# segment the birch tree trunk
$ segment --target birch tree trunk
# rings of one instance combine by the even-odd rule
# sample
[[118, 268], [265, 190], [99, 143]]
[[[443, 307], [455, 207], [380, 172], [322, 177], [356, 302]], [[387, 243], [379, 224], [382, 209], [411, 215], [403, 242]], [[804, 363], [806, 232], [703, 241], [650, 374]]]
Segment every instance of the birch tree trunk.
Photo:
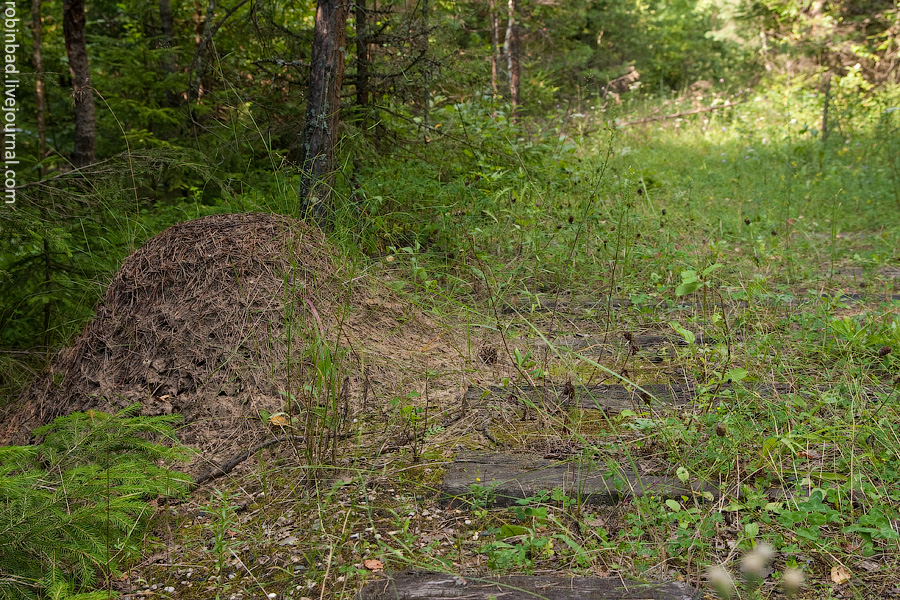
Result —
[[496, 5], [496, 0], [489, 0], [489, 16], [491, 40], [491, 83], [493, 92], [495, 96], [499, 93], [499, 73], [501, 58], [501, 50], [499, 37], [500, 27], [500, 23]]
[[508, 0], [508, 19], [505, 45], [506, 47], [508, 76], [510, 92], [510, 102], [514, 117], [520, 102], [520, 93], [519, 89], [520, 77], [519, 54], [519, 44], [518, 27], [516, 21], [517, 4], [516, 0]]

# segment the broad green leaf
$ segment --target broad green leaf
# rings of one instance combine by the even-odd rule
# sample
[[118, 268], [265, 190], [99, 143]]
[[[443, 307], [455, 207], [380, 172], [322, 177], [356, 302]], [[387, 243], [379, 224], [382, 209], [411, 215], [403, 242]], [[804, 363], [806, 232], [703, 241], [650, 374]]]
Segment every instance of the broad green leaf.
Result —
[[752, 522], [745, 524], [744, 528], [744, 532], [747, 537], [752, 538], [756, 538], [759, 534], [759, 523]]
[[679, 324], [675, 322], [669, 322], [670, 326], [678, 333], [682, 336], [689, 345], [693, 345], [696, 340], [695, 334], [689, 330], [683, 327]]
[[509, 524], [505, 524], [500, 527], [499, 534], [499, 538], [507, 538], [522, 535], [529, 533], [529, 529], [523, 526]]
[[693, 281], [691, 282], [683, 283], [677, 286], [675, 290], [676, 297], [680, 297], [694, 292], [701, 287], [702, 283], [698, 281]]
[[736, 368], [728, 370], [724, 373], [723, 380], [733, 382], [738, 382], [742, 380], [747, 377], [748, 373], [747, 369], [741, 368]]
[[706, 277], [711, 273], [716, 270], [722, 267], [723, 265], [719, 263], [713, 263], [715, 264], [711, 265], [702, 271], [701, 276], [705, 278]]

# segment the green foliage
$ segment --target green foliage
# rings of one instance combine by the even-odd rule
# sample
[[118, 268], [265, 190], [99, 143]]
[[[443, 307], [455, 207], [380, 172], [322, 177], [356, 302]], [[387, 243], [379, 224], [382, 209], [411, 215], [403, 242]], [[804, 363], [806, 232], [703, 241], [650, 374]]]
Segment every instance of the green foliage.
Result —
[[99, 586], [98, 577], [115, 576], [120, 566], [139, 557], [149, 518], [152, 514], [151, 502], [154, 498], [177, 496], [185, 492], [190, 481], [187, 476], [159, 465], [186, 459], [186, 451], [174, 441], [173, 427], [177, 417], [138, 417], [136, 406], [114, 415], [96, 412], [76, 413], [60, 418], [34, 431], [43, 440], [35, 446], [8, 446], [0, 448], [0, 569], [5, 574], [0, 584], [0, 598], [68, 598]]
[[[549, 501], [560, 501], [565, 509], [576, 504], [559, 489], [552, 492], [544, 491], [530, 497], [518, 499], [508, 512], [513, 519], [509, 523], [504, 516], [499, 517], [499, 524], [486, 532], [493, 539], [481, 546], [480, 551], [486, 555], [488, 564], [493, 569], [503, 572], [518, 572], [533, 573], [538, 561], [552, 560], [558, 556], [569, 557], [582, 566], [587, 566], [590, 562], [589, 552], [562, 525], [561, 521], [552, 513]], [[562, 530], [555, 533], [548, 533], [548, 527]]]
[[215, 557], [215, 574], [221, 577], [224, 568], [238, 544], [232, 537], [238, 524], [236, 507], [231, 494], [215, 488], [206, 509], [211, 518], [212, 544], [210, 551]]
[[[578, 83], [581, 92], [591, 97], [628, 91], [620, 87], [607, 88], [610, 81], [625, 74], [632, 65], [640, 75], [639, 86], [653, 94], [684, 89], [695, 81], [727, 78], [730, 86], [732, 76], [751, 71], [752, 60], [745, 48], [745, 42], [737, 32], [736, 2], [711, 2], [692, 0], [680, 0], [676, 2], [613, 1], [557, 3], [541, 3], [528, 13], [535, 33], [549, 29], [556, 34], [552, 37], [537, 35], [525, 41], [537, 47], [527, 69], [538, 73], [530, 78], [532, 88], [526, 88], [528, 98], [553, 85], [564, 95], [570, 95], [573, 81]], [[553, 96], [537, 96], [545, 102]]]
[[850, 73], [864, 69], [866, 80], [880, 82], [893, 76], [889, 60], [896, 54], [898, 46], [896, 31], [900, 10], [895, 2], [888, 0], [874, 0], [863, 2], [846, 0], [824, 3], [810, 3], [799, 0], [745, 0], [744, 15], [771, 36], [775, 48], [791, 55], [804, 55], [812, 59], [820, 66], [830, 68], [841, 74], [849, 69]]
[[869, 368], [877, 368], [889, 373], [894, 371], [899, 357], [894, 355], [895, 349], [900, 350], [900, 322], [894, 315], [886, 315], [879, 319], [868, 314], [855, 317], [846, 316], [834, 319], [828, 324], [830, 344], [822, 348], [825, 360], [843, 359], [848, 366], [862, 365]]
[[[448, 306], [481, 331], [515, 338], [499, 367], [516, 367], [520, 383], [544, 378], [550, 381], [673, 381], [697, 383], [697, 400], [665, 414], [654, 400], [624, 410], [585, 435], [578, 415], [559, 415], [527, 399], [545, 436], [564, 430], [567, 440], [627, 462], [633, 449], [654, 457], [650, 465], [686, 483], [697, 478], [739, 490], [724, 512], [704, 495], [660, 499], [647, 494], [620, 508], [615, 523], [586, 525], [576, 501], [540, 495], [499, 511], [488, 508], [491, 490], [480, 489], [472, 506], [476, 530], [456, 540], [433, 539], [421, 547], [408, 514], [421, 508], [420, 497], [382, 512], [371, 488], [352, 512], [336, 491], [313, 507], [315, 535], [304, 541], [310, 578], [342, 562], [350, 577], [360, 550], [390, 549], [399, 561], [460, 565], [480, 551], [494, 568], [640, 571], [661, 564], [687, 572], [728, 555], [714, 539], [748, 550], [764, 539], [796, 555], [893, 552], [899, 470], [894, 392], [884, 388], [897, 368], [900, 339], [893, 306], [848, 315], [839, 287], [863, 282], [892, 291], [881, 271], [897, 261], [900, 196], [900, 97], [896, 88], [876, 86], [896, 51], [896, 2], [687, 1], [520, 2], [523, 104], [516, 119], [505, 101], [503, 62], [497, 91], [491, 88], [488, 2], [431, 2], [428, 17], [399, 0], [387, 0], [370, 11], [371, 103], [351, 107], [357, 38], [348, 36], [344, 120], [339, 131], [335, 235], [373, 273], [418, 306], [456, 325]], [[21, 203], [0, 215], [0, 347], [52, 351], [82, 326], [118, 263], [145, 239], [175, 222], [223, 210], [270, 210], [298, 215], [297, 133], [301, 130], [314, 2], [254, 2], [227, 6], [176, 5], [171, 40], [164, 40], [155, 4], [103, 0], [88, 6], [93, 81], [98, 97], [99, 165], [77, 172], [57, 173], [20, 191]], [[2, 571], [21, 574], [0, 586], [6, 597], [64, 597], [86, 589], [136, 556], [151, 494], [169, 495], [186, 483], [170, 472], [149, 470], [160, 459], [149, 428], [125, 436], [122, 426], [96, 413], [55, 423], [38, 447], [0, 450]], [[325, 341], [315, 308], [292, 289], [288, 333], [309, 340], [287, 411], [263, 419], [305, 439], [304, 473], [335, 460], [345, 433], [347, 356]], [[548, 299], [561, 308], [583, 295], [592, 300], [582, 317], [604, 341], [570, 364], [528, 347], [537, 334], [548, 343], [572, 323], [562, 308], [543, 318]], [[423, 397], [403, 380], [383, 399], [418, 458], [441, 432]], [[63, 166], [72, 135], [70, 82], [53, 74], [48, 83], [51, 171]], [[228, 531], [239, 525], [232, 496], [211, 496], [213, 569], [220, 572], [233, 551]], [[625, 331], [674, 331], [689, 345], [650, 356], [635, 343], [616, 364], [607, 360]], [[57, 0], [44, 2], [46, 72], [67, 73]], [[8, 390], [24, 384], [29, 363], [1, 356], [0, 373]], [[642, 77], [616, 106], [607, 84], [634, 66]], [[765, 87], [728, 97], [722, 90], [746, 87], [762, 62], [775, 68]], [[38, 179], [34, 137], [22, 135], [23, 171]], [[498, 308], [514, 295], [536, 316], [524, 324]], [[778, 58], [798, 58], [809, 77], [778, 77]], [[756, 385], [785, 381], [801, 392], [762, 397]], [[22, 94], [21, 129], [35, 130], [30, 94]], [[823, 129], [825, 67], [832, 69], [827, 139]], [[501, 418], [494, 423], [511, 437], [530, 424]], [[862, 267], [852, 281], [835, 277], [845, 262]], [[640, 118], [679, 115], [677, 119], [627, 124]], [[784, 499], [772, 500], [762, 491], [782, 488]], [[390, 460], [378, 477], [392, 476]], [[507, 6], [497, 1], [501, 24]]]
[[682, 283], [676, 287], [675, 292], [676, 297], [684, 296], [692, 293], [703, 287], [710, 287], [709, 275], [717, 269], [723, 266], [717, 263], [706, 268], [699, 272], [692, 269], [682, 271], [681, 275]]
[[[41, 184], [18, 190], [16, 209], [0, 211], [0, 284], [0, 347], [21, 349], [41, 348], [47, 352], [61, 345], [84, 326], [119, 263], [148, 237], [176, 222], [220, 211], [228, 196], [227, 185], [202, 163], [203, 157], [194, 152], [175, 149], [155, 149], [137, 154], [123, 155], [73, 173], [57, 176]], [[209, 198], [189, 192], [189, 181], [198, 176], [207, 178]]]

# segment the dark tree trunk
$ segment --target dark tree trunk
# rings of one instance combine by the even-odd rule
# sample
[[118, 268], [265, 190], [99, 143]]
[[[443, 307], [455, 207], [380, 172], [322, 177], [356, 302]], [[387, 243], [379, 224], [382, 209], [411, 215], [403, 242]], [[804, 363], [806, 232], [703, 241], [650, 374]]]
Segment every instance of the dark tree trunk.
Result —
[[199, 9], [195, 14], [194, 19], [198, 26], [197, 29], [198, 33], [196, 46], [191, 68], [190, 88], [192, 101], [203, 95], [203, 79], [206, 69], [206, 62], [207, 46], [211, 41], [213, 34], [213, 18], [216, 8], [217, 0], [209, 0], [204, 18], [202, 17], [203, 25], [202, 30], [199, 26]]
[[326, 222], [331, 213], [330, 200], [334, 151], [337, 140], [337, 129], [339, 121], [340, 95], [343, 80], [344, 64], [343, 50], [346, 38], [346, 22], [349, 8], [347, 0], [318, 0], [311, 57], [311, 67], [307, 99], [306, 117], [303, 135], [303, 169], [301, 185], [304, 212], [320, 225]]
[[71, 161], [75, 167], [82, 167], [94, 161], [96, 129], [95, 110], [91, 86], [89, 65], [87, 51], [85, 26], [86, 22], [85, 11], [85, 0], [63, 0], [63, 29], [70, 70], [73, 81], [74, 111], [75, 121], [74, 148]]
[[[203, 81], [207, 68], [207, 54], [213, 55], [214, 48], [211, 42], [219, 30], [235, 13], [251, 0], [241, 0], [229, 9], [217, 22], [213, 23], [213, 19], [217, 6], [217, 0], [209, 0], [205, 17], [200, 16], [198, 4], [194, 16], [194, 21], [197, 26], [196, 46], [190, 69], [190, 75], [192, 99], [198, 98], [204, 94]], [[203, 24], [202, 29], [199, 24], [202, 19]]]
[[520, 103], [520, 94], [519, 87], [520, 77], [519, 54], [519, 42], [518, 27], [516, 20], [517, 5], [516, 0], [508, 0], [508, 12], [509, 10], [506, 38], [509, 83], [510, 89], [510, 101], [514, 117]]
[[[38, 142], [39, 178], [43, 179], [47, 173], [47, 168], [44, 160], [47, 154], [46, 149], [46, 95], [44, 85], [44, 71], [42, 55], [42, 23], [41, 8], [42, 0], [32, 0], [31, 8], [32, 26], [32, 60], [35, 73], [35, 89], [36, 123]], [[45, 234], [42, 246], [44, 261], [44, 284], [46, 293], [50, 295], [53, 284], [49, 241]], [[53, 306], [51, 302], [45, 302], [44, 307], [44, 346], [49, 357], [50, 347], [50, 326]], [[47, 221], [46, 209], [42, 207], [42, 217]]]
[[367, 0], [355, 0], [356, 49], [356, 78], [355, 82], [356, 92], [356, 103], [361, 113], [362, 123], [365, 127], [366, 115], [369, 104], [369, 63], [368, 16]]
[[[173, 54], [174, 38], [174, 18], [171, 5], [171, 0], [158, 0], [161, 29], [161, 34], [159, 47], [163, 50], [164, 54], [161, 60], [161, 67], [166, 76], [170, 77], [176, 73], [177, 69], [175, 58]], [[179, 103], [179, 95], [172, 89], [167, 89], [165, 93], [166, 95], [166, 102], [168, 106], [177, 106]]]
[[428, 141], [428, 128], [429, 116], [430, 94], [430, 72], [427, 60], [427, 55], [429, 47], [429, 18], [429, 4], [428, 0], [421, 0], [422, 22], [423, 57], [425, 57], [425, 65], [423, 69], [423, 89], [422, 100], [423, 104], [422, 121], [423, 136], [426, 142]]
[[160, 19], [162, 34], [162, 46], [166, 48], [171, 48], [174, 35], [174, 19], [171, 4], [171, 0], [158, 0]]
[[45, 123], [46, 107], [46, 95], [44, 83], [44, 70], [42, 56], [42, 25], [41, 8], [42, 0], [32, 0], [31, 12], [32, 18], [32, 25], [33, 55], [32, 59], [35, 72], [35, 89], [36, 125], [38, 140], [38, 155], [40, 163], [40, 177], [43, 178], [46, 173], [46, 167], [43, 162], [46, 155], [46, 127]]

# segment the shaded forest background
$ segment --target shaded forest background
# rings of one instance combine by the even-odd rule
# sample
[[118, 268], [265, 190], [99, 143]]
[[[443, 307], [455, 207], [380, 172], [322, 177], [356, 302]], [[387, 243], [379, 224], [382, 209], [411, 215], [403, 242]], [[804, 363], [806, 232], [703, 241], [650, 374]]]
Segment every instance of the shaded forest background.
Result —
[[[570, 175], [562, 141], [595, 114], [593, 128], [657, 113], [666, 99], [690, 97], [722, 102], [739, 100], [768, 87], [789, 85], [797, 93], [826, 91], [851, 103], [896, 83], [900, 10], [894, 1], [728, 0], [623, 1], [483, 0], [360, 0], [347, 6], [338, 144], [328, 180], [329, 226], [337, 242], [372, 256], [400, 246], [425, 250], [445, 261], [461, 261], [467, 252], [466, 234], [491, 214], [488, 203], [517, 179], [535, 177], [562, 184]], [[17, 202], [0, 210], [0, 385], [10, 396], [84, 324], [118, 264], [146, 239], [173, 223], [212, 213], [260, 210], [307, 216], [304, 140], [316, 1], [251, 0], [176, 2], [99, 1], [82, 4], [85, 19], [64, 22], [79, 10], [79, 0], [18, 1], [21, 24]], [[75, 109], [87, 96], [93, 103], [96, 128], [90, 153], [79, 147]], [[83, 27], [90, 79], [84, 82], [71, 50], [73, 28]]]

